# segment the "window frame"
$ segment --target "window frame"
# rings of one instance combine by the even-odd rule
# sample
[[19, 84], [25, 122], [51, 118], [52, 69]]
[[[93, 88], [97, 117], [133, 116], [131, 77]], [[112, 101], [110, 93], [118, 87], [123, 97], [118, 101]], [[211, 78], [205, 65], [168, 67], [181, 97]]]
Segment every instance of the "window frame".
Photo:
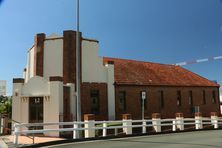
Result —
[[216, 98], [216, 91], [214, 89], [212, 92], [212, 103], [215, 104], [217, 103]]
[[[127, 107], [126, 106], [126, 91], [119, 91], [118, 94], [119, 105], [118, 106], [119, 110], [124, 111], [125, 112]], [[123, 96], [120, 96], [120, 94], [123, 94]], [[122, 99], [119, 97], [124, 97]], [[121, 102], [121, 100], [122, 100], [122, 101]]]
[[177, 105], [178, 107], [182, 106], [182, 104], [181, 97], [182, 99], [181, 95], [181, 91], [179, 89], [177, 92]]
[[203, 97], [202, 95], [203, 98], [202, 103], [204, 105], [206, 105], [206, 91], [204, 89], [202, 92]]
[[[91, 113], [96, 115], [100, 114], [100, 91], [95, 89], [94, 89], [90, 91], [90, 95], [91, 107]], [[97, 98], [97, 103], [94, 103], [94, 99], [92, 98]], [[96, 107], [93, 106], [96, 105]], [[94, 96], [95, 95], [97, 96]]]
[[162, 90], [160, 90], [158, 91], [159, 95], [159, 106], [162, 110], [163, 109], [165, 105], [164, 98], [164, 91]]
[[189, 105], [191, 105], [192, 107], [193, 103], [193, 91], [191, 90], [187, 93], [189, 93], [189, 98], [188, 102], [189, 100]]

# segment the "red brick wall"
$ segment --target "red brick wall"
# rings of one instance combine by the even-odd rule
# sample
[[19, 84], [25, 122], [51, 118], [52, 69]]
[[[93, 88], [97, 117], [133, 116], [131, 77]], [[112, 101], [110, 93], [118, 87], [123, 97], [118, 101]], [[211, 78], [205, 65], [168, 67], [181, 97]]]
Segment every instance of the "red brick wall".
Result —
[[39, 34], [38, 33], [35, 37], [34, 53], [34, 75], [37, 76], [35, 75], [39, 76], [43, 76], [43, 65], [44, 61], [43, 63], [44, 57], [44, 46], [45, 34], [43, 33]]
[[70, 87], [66, 86], [63, 86], [63, 121], [65, 122], [72, 121], [71, 111], [70, 108], [71, 110], [70, 105], [71, 105], [70, 102]]
[[76, 81], [76, 32], [74, 31], [64, 31], [63, 36], [64, 36], [63, 41], [63, 75], [64, 83], [75, 83]]
[[108, 118], [108, 108], [107, 91], [107, 84], [105, 83], [82, 83], [81, 90], [81, 102], [82, 120], [84, 114], [91, 114], [91, 100], [90, 93], [91, 95], [91, 90], [99, 90], [100, 110], [100, 114], [96, 115], [95, 114], [95, 119], [98, 120], [107, 120]]
[[[141, 119], [141, 114], [140, 95], [140, 91], [146, 90], [147, 92], [147, 100], [146, 102], [147, 108], [145, 111], [145, 117], [150, 118], [152, 113], [161, 113], [162, 118], [173, 118], [175, 117], [175, 113], [180, 112], [184, 113], [184, 117], [193, 117], [193, 115], [191, 111], [191, 107], [194, 106], [200, 106], [200, 112], [202, 112], [203, 116], [210, 116], [210, 112], [216, 112], [220, 115], [219, 99], [219, 95], [218, 88], [214, 87], [164, 87], [144, 86], [115, 86], [116, 113], [116, 117], [117, 119], [121, 119], [121, 115], [124, 113], [128, 113], [132, 114], [132, 118], [135, 119]], [[120, 91], [125, 91], [126, 93], [126, 111], [124, 112], [119, 109], [119, 105], [118, 92]], [[158, 94], [160, 90], [164, 90], [164, 108], [161, 108], [160, 105]], [[177, 106], [177, 91], [180, 90], [181, 92], [181, 101], [182, 105], [181, 106]], [[218, 95], [216, 97], [217, 100], [215, 104], [212, 103], [212, 91], [215, 90]], [[193, 106], [189, 105], [189, 91], [192, 90], [193, 94]], [[203, 90], [205, 90], [206, 94], [206, 102], [205, 106], [202, 102], [203, 102]]]

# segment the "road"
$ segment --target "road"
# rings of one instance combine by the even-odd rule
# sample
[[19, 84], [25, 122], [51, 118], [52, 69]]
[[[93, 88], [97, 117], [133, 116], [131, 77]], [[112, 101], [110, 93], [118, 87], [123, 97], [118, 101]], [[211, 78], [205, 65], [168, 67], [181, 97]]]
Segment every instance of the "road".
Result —
[[219, 130], [215, 131], [201, 131], [193, 132], [181, 133], [177, 133], [161, 135], [155, 135], [136, 137], [107, 140], [93, 141], [77, 143], [64, 144], [64, 145], [51, 146], [51, 147], [58, 148], [222, 148], [222, 130]]

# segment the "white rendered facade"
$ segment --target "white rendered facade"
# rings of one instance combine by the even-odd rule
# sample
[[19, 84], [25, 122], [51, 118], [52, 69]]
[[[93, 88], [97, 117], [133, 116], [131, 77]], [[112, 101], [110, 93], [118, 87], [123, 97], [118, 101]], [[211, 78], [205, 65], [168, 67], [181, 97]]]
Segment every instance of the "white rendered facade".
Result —
[[[67, 113], [66, 107], [69, 108], [68, 112], [72, 117], [68, 120], [75, 120], [76, 114], [76, 109], [75, 82], [65, 82], [66, 75], [65, 74], [65, 69], [67, 65], [64, 62], [66, 57], [64, 52], [71, 50], [67, 46], [65, 42], [68, 42], [66, 38], [55, 35], [52, 35], [46, 38], [42, 34], [42, 38], [37, 35], [34, 46], [28, 50], [27, 57], [27, 64], [24, 70], [23, 74], [23, 78], [13, 80], [13, 102], [12, 119], [17, 122], [22, 123], [29, 123], [35, 121], [35, 120], [30, 121], [32, 109], [30, 109], [30, 102], [31, 98], [35, 103], [39, 103], [39, 98], [43, 100], [42, 107], [42, 114], [38, 115], [43, 120], [36, 122], [60, 122], [64, 120]], [[104, 66], [102, 59], [98, 55], [98, 51], [99, 45], [97, 41], [85, 39], [81, 40], [82, 61], [81, 65], [82, 69], [82, 83], [103, 83], [107, 84], [107, 88], [108, 110], [108, 119], [115, 119], [114, 83], [114, 65], [108, 65]], [[59, 136], [59, 133], [47, 133], [47, 135], [52, 136]], [[76, 32], [70, 31], [66, 34], [73, 34]], [[68, 98], [69, 102], [65, 104], [64, 101]], [[48, 126], [44, 129], [51, 128], [53, 126]], [[70, 60], [75, 62], [75, 59]], [[74, 63], [69, 65], [74, 66]], [[59, 128], [58, 126], [52, 128]], [[66, 35], [64, 32], [64, 36]], [[74, 40], [70, 41], [73, 42]]]

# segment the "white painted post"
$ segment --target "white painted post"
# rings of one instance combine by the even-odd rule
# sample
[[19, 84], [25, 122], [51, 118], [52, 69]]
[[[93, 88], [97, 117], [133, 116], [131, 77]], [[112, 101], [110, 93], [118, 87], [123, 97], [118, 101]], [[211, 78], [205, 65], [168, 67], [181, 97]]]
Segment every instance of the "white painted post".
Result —
[[106, 126], [107, 128], [107, 123], [103, 123], [103, 137], [106, 137], [107, 135], [107, 131]]
[[118, 134], [118, 130], [119, 129], [115, 128], [115, 136], [119, 135]]
[[180, 131], [184, 130], [184, 120], [183, 113], [176, 113], [176, 123], [177, 125], [176, 126]]
[[80, 131], [74, 130], [78, 128], [78, 124], [76, 123], [74, 123], [73, 128], [74, 128], [73, 135], [73, 139], [78, 139], [79, 138], [79, 134], [77, 133]]
[[19, 144], [18, 141], [19, 134], [16, 132], [20, 132], [18, 131], [20, 130], [18, 125], [20, 124], [16, 123], [14, 125], [14, 138], [13, 143], [17, 146]]
[[123, 128], [123, 132], [127, 134], [125, 135], [129, 135], [132, 134], [132, 121], [131, 114], [124, 114], [122, 115], [123, 121], [123, 126], [128, 126]]
[[201, 129], [203, 128], [202, 119], [202, 115], [199, 111], [198, 113], [195, 113], [195, 126], [196, 130]]
[[161, 117], [159, 113], [153, 113], [152, 116], [152, 123], [154, 128], [156, 132], [161, 132]]
[[143, 121], [142, 123], [143, 127], [142, 128], [142, 132], [143, 134], [146, 133], [146, 121]]
[[211, 112], [211, 122], [213, 126], [214, 124], [214, 128], [217, 129], [218, 127], [218, 117], [216, 112]]
[[173, 123], [172, 127], [172, 131], [176, 131], [176, 120], [172, 120], [174, 121], [171, 123]]
[[1, 119], [0, 123], [1, 121], [1, 124], [0, 131], [2, 135], [3, 133], [4, 120], [3, 116], [2, 115]]
[[87, 128], [89, 128], [85, 130], [85, 138], [88, 138], [95, 137], [95, 128], [94, 130], [95, 124], [95, 118], [93, 114], [85, 114], [84, 116], [84, 120], [85, 124], [84, 127]]

